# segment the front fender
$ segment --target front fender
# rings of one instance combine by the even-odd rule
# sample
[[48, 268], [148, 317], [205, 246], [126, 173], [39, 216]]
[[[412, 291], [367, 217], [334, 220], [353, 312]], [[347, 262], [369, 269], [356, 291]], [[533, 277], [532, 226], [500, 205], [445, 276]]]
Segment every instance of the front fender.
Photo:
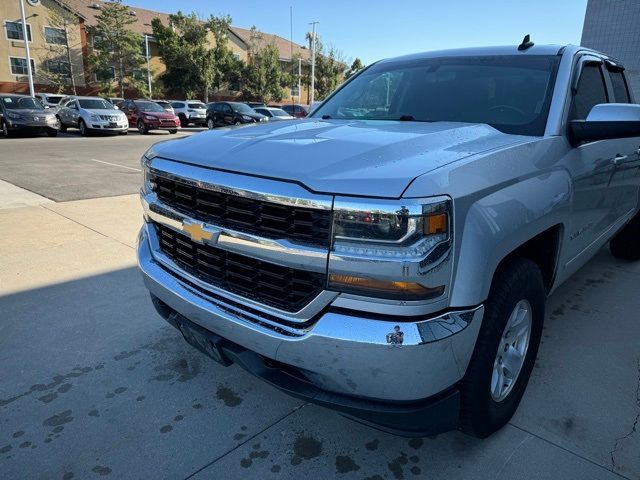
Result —
[[466, 210], [463, 205], [456, 205], [456, 213], [465, 217], [455, 222], [458, 226], [463, 225], [458, 230], [457, 254], [450, 299], [450, 305], [478, 305], [486, 300], [496, 268], [502, 260], [519, 247], [537, 235], [557, 225], [562, 225], [570, 212], [571, 182], [567, 172], [561, 169], [556, 169], [543, 174], [518, 181], [473, 201]]

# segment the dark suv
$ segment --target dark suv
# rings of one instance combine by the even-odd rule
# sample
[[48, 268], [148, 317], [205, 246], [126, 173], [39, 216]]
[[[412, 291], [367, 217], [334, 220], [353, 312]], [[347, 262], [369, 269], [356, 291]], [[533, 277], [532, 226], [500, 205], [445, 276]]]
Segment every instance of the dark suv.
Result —
[[237, 125], [261, 122], [265, 122], [269, 119], [264, 115], [258, 113], [246, 104], [237, 102], [216, 102], [208, 104], [207, 109], [206, 123], [210, 130], [217, 126]]

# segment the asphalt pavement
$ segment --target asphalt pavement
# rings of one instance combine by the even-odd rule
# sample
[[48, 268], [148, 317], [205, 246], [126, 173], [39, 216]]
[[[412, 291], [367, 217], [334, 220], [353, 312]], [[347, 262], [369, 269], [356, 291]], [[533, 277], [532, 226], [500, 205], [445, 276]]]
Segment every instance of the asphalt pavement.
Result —
[[152, 142], [169, 137], [129, 135], [125, 137], [9, 139], [0, 141], [0, 231], [0, 479], [188, 479], [324, 479], [328, 478], [387, 479], [640, 479], [640, 264], [621, 262], [604, 250], [550, 298], [541, 349], [524, 401], [510, 424], [487, 440], [478, 440], [453, 431], [433, 438], [407, 439], [385, 434], [342, 417], [333, 412], [292, 399], [234, 366], [224, 368], [193, 349], [154, 312], [136, 268], [134, 246], [141, 215], [138, 197], [138, 158]]

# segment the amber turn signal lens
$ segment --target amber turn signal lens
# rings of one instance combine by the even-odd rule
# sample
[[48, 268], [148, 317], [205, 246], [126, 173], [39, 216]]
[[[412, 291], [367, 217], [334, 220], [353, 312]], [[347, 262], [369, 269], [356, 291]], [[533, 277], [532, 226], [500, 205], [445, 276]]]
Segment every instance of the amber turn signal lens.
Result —
[[418, 300], [438, 297], [444, 293], [444, 286], [432, 287], [427, 287], [413, 282], [391, 281], [387, 281], [348, 275], [331, 274], [329, 278], [329, 287], [347, 293], [351, 293], [363, 295], [374, 295], [378, 297], [402, 300]]
[[447, 233], [448, 229], [448, 217], [446, 213], [441, 213], [439, 214], [431, 215], [425, 218], [424, 222], [425, 234], [429, 235], [442, 234]]

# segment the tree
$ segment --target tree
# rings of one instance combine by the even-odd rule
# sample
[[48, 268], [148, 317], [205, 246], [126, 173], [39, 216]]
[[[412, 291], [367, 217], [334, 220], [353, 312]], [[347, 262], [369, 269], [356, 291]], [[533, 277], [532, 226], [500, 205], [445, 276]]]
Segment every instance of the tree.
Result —
[[[346, 62], [341, 51], [332, 46], [326, 51], [325, 47], [319, 35], [315, 35], [315, 87], [314, 98], [317, 100], [323, 100], [343, 82], [345, 78]], [[311, 34], [307, 33], [307, 39], [311, 45], [312, 39]]]
[[365, 66], [361, 61], [360, 59], [356, 57], [351, 66], [346, 72], [345, 75], [345, 80], [349, 78], [355, 74], [359, 71], [365, 68]]
[[239, 71], [239, 64], [228, 45], [228, 33], [231, 20], [229, 16], [216, 17], [212, 16], [206, 21], [199, 20], [195, 14], [186, 15], [180, 12], [169, 16], [170, 26], [164, 26], [158, 17], [152, 21], [153, 34], [157, 41], [160, 55], [166, 67], [162, 80], [167, 89], [184, 92], [188, 97], [201, 95], [207, 103], [211, 92], [218, 90], [233, 80], [233, 75]]
[[47, 46], [43, 48], [44, 52], [41, 56], [43, 68], [38, 69], [36, 74], [41, 82], [51, 84], [59, 93], [63, 93], [67, 86], [71, 86], [73, 94], [77, 94], [74, 74], [75, 70], [71, 50], [69, 34], [69, 27], [77, 22], [75, 15], [70, 9], [66, 8], [62, 0], [60, 4], [51, 2], [48, 22], [49, 34], [43, 29], [42, 33]]
[[265, 43], [263, 35], [254, 26], [251, 30], [251, 39], [249, 43], [249, 60], [246, 66], [241, 86], [242, 93], [245, 98], [264, 102], [275, 101], [280, 101], [284, 95], [283, 88], [290, 84], [290, 77], [283, 69], [279, 57], [279, 51], [275, 43]]
[[113, 82], [115, 81], [120, 96], [124, 96], [125, 89], [130, 88], [140, 91], [144, 91], [144, 80], [147, 72], [141, 47], [143, 40], [142, 35], [132, 31], [129, 26], [137, 21], [130, 8], [122, 4], [122, 0], [112, 0], [114, 1], [101, 3], [101, 9], [100, 14], [96, 16], [97, 25], [89, 29], [94, 38], [94, 49], [89, 58], [90, 70], [95, 73], [102, 85], [103, 94], [113, 91]]

